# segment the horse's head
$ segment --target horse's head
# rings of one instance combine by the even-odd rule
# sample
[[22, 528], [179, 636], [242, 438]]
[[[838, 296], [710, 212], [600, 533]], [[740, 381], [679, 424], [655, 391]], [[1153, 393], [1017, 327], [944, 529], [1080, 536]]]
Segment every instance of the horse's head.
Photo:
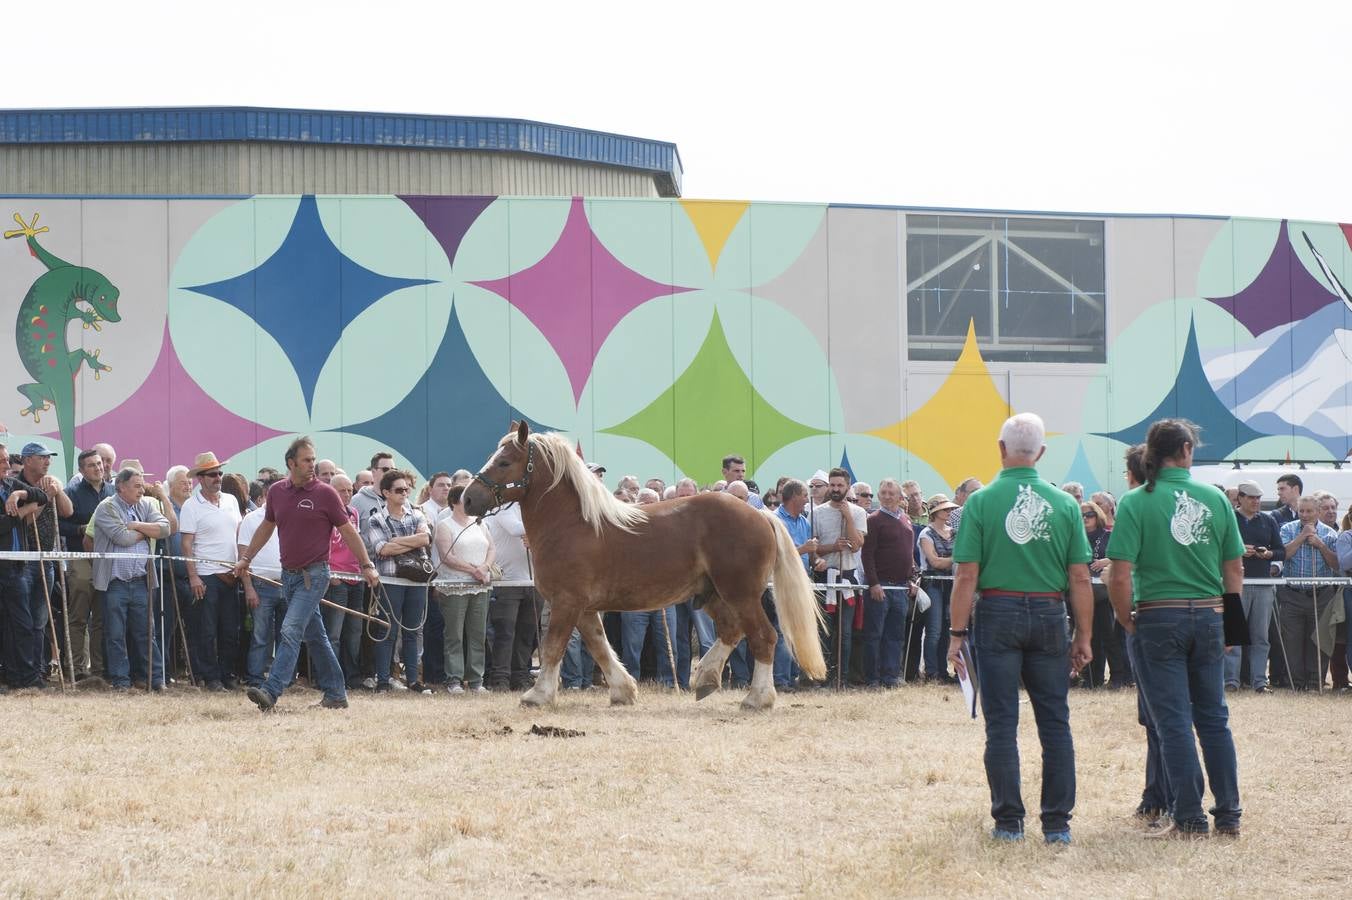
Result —
[[526, 420], [516, 423], [500, 443], [497, 449], [463, 492], [462, 501], [466, 513], [473, 516], [482, 516], [507, 503], [524, 499], [529, 488], [536, 461], [534, 451], [529, 444], [529, 427]]

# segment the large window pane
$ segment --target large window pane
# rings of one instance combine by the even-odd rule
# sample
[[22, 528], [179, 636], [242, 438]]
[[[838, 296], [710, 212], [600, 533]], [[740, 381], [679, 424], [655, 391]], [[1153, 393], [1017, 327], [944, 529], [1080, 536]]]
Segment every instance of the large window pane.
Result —
[[907, 217], [908, 327], [912, 359], [956, 360], [971, 321], [986, 359], [1011, 361], [1075, 361], [1100, 362], [1104, 359], [1105, 297], [1103, 222], [1094, 220], [1026, 219], [956, 216], [917, 215]]

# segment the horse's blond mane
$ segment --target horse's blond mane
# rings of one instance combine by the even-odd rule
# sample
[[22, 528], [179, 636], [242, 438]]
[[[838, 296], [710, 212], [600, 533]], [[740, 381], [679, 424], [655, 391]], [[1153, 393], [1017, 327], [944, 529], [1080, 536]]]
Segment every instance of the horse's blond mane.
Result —
[[[569, 439], [557, 433], [529, 434], [528, 439], [544, 457], [554, 477], [547, 490], [552, 490], [567, 478], [579, 498], [582, 518], [600, 535], [605, 524], [633, 533], [635, 526], [648, 522], [647, 514], [638, 506], [625, 503], [617, 499], [589, 469], [575, 451]], [[516, 440], [514, 434], [504, 438], [504, 442]]]

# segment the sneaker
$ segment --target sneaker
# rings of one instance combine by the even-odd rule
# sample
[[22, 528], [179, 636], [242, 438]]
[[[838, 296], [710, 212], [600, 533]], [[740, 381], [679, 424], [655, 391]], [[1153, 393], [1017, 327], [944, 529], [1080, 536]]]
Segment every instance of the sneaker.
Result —
[[465, 691], [464, 687], [458, 682], [447, 685], [447, 692], [452, 695], [463, 695]]
[[266, 689], [259, 687], [250, 687], [247, 691], [247, 695], [248, 699], [255, 703], [261, 712], [265, 713], [271, 711], [275, 705], [276, 699]]
[[1209, 831], [1202, 829], [1189, 829], [1181, 827], [1171, 816], [1162, 816], [1155, 825], [1147, 829], [1144, 837], [1149, 840], [1200, 840], [1208, 837]]
[[393, 690], [404, 691], [410, 688], [402, 682], [396, 679], [392, 679], [388, 684]]
[[374, 689], [376, 693], [387, 693], [393, 690], [391, 682], [381, 682], [376, 684]]
[[994, 828], [991, 832], [991, 838], [998, 842], [1019, 842], [1023, 841], [1024, 837], [1023, 833], [1010, 831], [998, 828]]
[[1139, 806], [1133, 813], [1133, 818], [1147, 827], [1154, 826], [1163, 817], [1167, 815], [1166, 810]]
[[1258, 694], [1264, 694], [1269, 695], [1274, 693], [1272, 689], [1265, 685], [1263, 686], [1254, 688], [1253, 693]]
[[433, 692], [428, 686], [420, 682], [415, 682], [407, 686], [407, 690], [411, 693], [425, 695], [431, 695]]
[[221, 681], [223, 688], [227, 691], [233, 691], [238, 690], [240, 686], [238, 680], [233, 678], [226, 678]]
[[1069, 830], [1050, 832], [1044, 834], [1044, 842], [1049, 845], [1067, 845], [1071, 844], [1071, 835]]
[[320, 708], [331, 709], [346, 709], [350, 706], [346, 697], [334, 698], [324, 697], [319, 704]]
[[489, 692], [487, 688], [481, 684], [478, 684], [468, 687], [468, 693], [481, 694]]
[[377, 680], [373, 677], [367, 677], [361, 681], [361, 686], [368, 690], [375, 690], [377, 687]]

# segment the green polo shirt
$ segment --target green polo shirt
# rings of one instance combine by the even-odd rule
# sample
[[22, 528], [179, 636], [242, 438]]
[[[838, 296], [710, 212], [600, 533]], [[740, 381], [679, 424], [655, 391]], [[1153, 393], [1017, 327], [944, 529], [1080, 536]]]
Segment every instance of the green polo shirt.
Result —
[[1041, 479], [1033, 467], [1004, 468], [993, 482], [971, 495], [965, 505], [952, 557], [957, 562], [979, 562], [978, 590], [995, 588], [1029, 593], [1066, 591], [1069, 565], [1086, 564], [1093, 558], [1078, 504], [1070, 495]]
[[1132, 562], [1136, 583], [1134, 604], [1167, 599], [1196, 599], [1218, 597], [1224, 592], [1222, 562], [1243, 556], [1244, 548], [1233, 510], [1226, 496], [1214, 486], [1193, 480], [1188, 469], [1172, 467], [1160, 470], [1153, 491], [1147, 492], [1143, 486], [1133, 489], [1120, 500], [1107, 551], [1109, 559]]

